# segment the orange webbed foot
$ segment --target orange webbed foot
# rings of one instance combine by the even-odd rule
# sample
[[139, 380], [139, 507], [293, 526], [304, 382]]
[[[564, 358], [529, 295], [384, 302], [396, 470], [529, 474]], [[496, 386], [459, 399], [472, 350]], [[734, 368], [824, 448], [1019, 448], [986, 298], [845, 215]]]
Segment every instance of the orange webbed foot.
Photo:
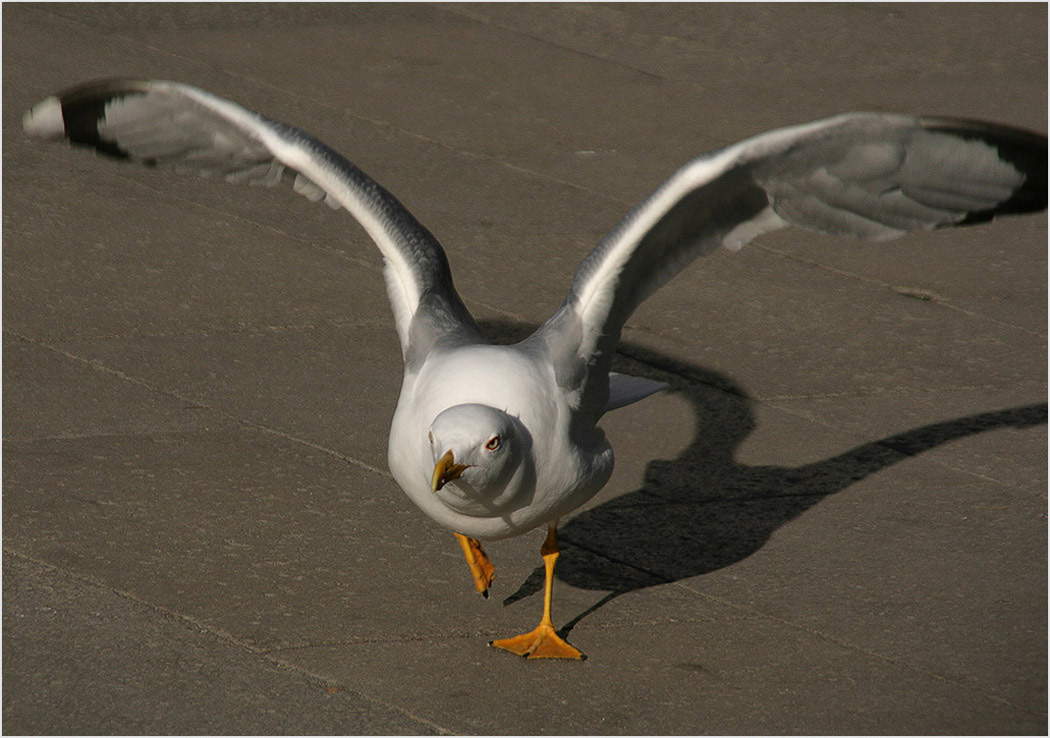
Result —
[[489, 645], [530, 659], [543, 658], [553, 658], [583, 660], [587, 657], [581, 652], [558, 635], [551, 624], [541, 623], [536, 629], [529, 633], [510, 638], [491, 641]]

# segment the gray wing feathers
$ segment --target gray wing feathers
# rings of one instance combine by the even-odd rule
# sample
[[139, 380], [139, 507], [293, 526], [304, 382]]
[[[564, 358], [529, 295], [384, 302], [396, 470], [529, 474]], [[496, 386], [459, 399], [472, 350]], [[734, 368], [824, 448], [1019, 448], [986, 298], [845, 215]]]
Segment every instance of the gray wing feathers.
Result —
[[537, 333], [537, 338], [546, 341], [566, 390], [578, 395], [582, 415], [595, 420], [609, 400], [608, 368], [623, 325], [639, 304], [694, 259], [722, 245], [735, 250], [759, 235], [790, 225], [818, 232], [876, 241], [892, 239], [909, 232], [983, 221], [1000, 214], [1046, 209], [1046, 136], [995, 125], [966, 121], [857, 113], [766, 133], [698, 158], [683, 167], [621, 221], [580, 265], [563, 305]]
[[[824, 233], [843, 235], [874, 241], [888, 240], [916, 230], [927, 230], [964, 221], [968, 213], [990, 209], [1008, 199], [1026, 177], [998, 154], [996, 149], [984, 142], [926, 130], [912, 120], [909, 125], [877, 126], [862, 118], [854, 125], [844, 127], [839, 135], [768, 158], [752, 167], [755, 181], [766, 191], [774, 211], [792, 225]], [[849, 145], [861, 135], [874, 140]]]
[[97, 130], [100, 138], [114, 142], [134, 160], [155, 165], [172, 165], [175, 169], [207, 176], [224, 176], [236, 181], [253, 181], [260, 184], [274, 185], [279, 181], [284, 167], [263, 144], [247, 132], [225, 122], [209, 109], [173, 91], [113, 97], [105, 108], [105, 114], [98, 122]]

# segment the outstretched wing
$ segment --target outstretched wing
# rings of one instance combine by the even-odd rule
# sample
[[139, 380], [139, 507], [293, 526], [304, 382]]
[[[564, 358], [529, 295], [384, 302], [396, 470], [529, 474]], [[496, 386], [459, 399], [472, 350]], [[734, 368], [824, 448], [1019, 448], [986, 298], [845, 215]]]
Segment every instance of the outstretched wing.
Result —
[[623, 325], [638, 305], [699, 255], [724, 246], [734, 251], [762, 234], [791, 225], [814, 231], [877, 241], [893, 239], [909, 232], [983, 221], [999, 214], [1045, 210], [1047, 199], [1047, 137], [1001, 126], [967, 121], [856, 113], [769, 132], [698, 158], [684, 166], [624, 218], [581, 263], [564, 303], [534, 337], [548, 345], [562, 387], [578, 396], [580, 418], [593, 422], [607, 404], [609, 364]]
[[322, 199], [333, 208], [345, 208], [364, 228], [380, 249], [385, 263], [384, 274], [405, 361], [419, 360], [438, 339], [475, 340], [478, 329], [454, 288], [446, 255], [436, 239], [387, 191], [341, 155], [302, 130], [265, 117], [199, 89], [174, 82], [112, 79], [77, 86], [46, 98], [25, 114], [22, 125], [31, 136], [89, 146], [104, 154], [148, 165], [165, 165], [206, 176], [221, 176], [232, 182], [247, 182], [272, 186], [289, 177], [296, 191], [313, 200]]

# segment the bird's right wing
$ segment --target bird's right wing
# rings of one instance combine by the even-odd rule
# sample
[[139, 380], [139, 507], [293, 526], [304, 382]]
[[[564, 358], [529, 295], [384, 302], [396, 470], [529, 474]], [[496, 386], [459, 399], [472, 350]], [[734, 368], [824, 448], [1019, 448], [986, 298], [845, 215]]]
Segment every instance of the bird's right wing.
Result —
[[532, 339], [544, 343], [554, 364], [560, 386], [572, 396], [582, 422], [593, 422], [609, 404], [609, 364], [623, 325], [637, 306], [699, 255], [724, 246], [734, 251], [762, 234], [791, 225], [819, 232], [877, 241], [888, 240], [912, 231], [983, 221], [1002, 213], [1043, 210], [1047, 201], [1047, 140], [1044, 136], [1001, 126], [960, 120], [915, 118], [900, 115], [855, 113], [762, 134], [698, 158], [682, 167], [622, 220], [580, 264], [564, 303]]
[[22, 122], [27, 133], [37, 137], [89, 146], [104, 154], [152, 166], [168, 166], [206, 176], [221, 176], [230, 181], [275, 186], [287, 172], [294, 173], [294, 190], [313, 200], [324, 199], [332, 208], [345, 208], [363, 227], [379, 248], [385, 261], [384, 276], [405, 361], [422, 358], [434, 343], [442, 339], [473, 340], [478, 336], [477, 326], [454, 289], [447, 258], [437, 240], [387, 191], [337, 152], [301, 129], [265, 117], [195, 87], [173, 82], [109, 79], [73, 87], [43, 100], [26, 113]]

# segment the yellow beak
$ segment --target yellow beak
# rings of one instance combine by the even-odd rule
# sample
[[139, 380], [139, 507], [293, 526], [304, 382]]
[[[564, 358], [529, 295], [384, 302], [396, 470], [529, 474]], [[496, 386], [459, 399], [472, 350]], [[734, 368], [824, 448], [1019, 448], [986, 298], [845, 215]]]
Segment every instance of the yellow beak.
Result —
[[449, 482], [458, 478], [469, 465], [455, 464], [453, 452], [449, 450], [441, 457], [435, 466], [432, 479], [432, 491], [436, 492]]

